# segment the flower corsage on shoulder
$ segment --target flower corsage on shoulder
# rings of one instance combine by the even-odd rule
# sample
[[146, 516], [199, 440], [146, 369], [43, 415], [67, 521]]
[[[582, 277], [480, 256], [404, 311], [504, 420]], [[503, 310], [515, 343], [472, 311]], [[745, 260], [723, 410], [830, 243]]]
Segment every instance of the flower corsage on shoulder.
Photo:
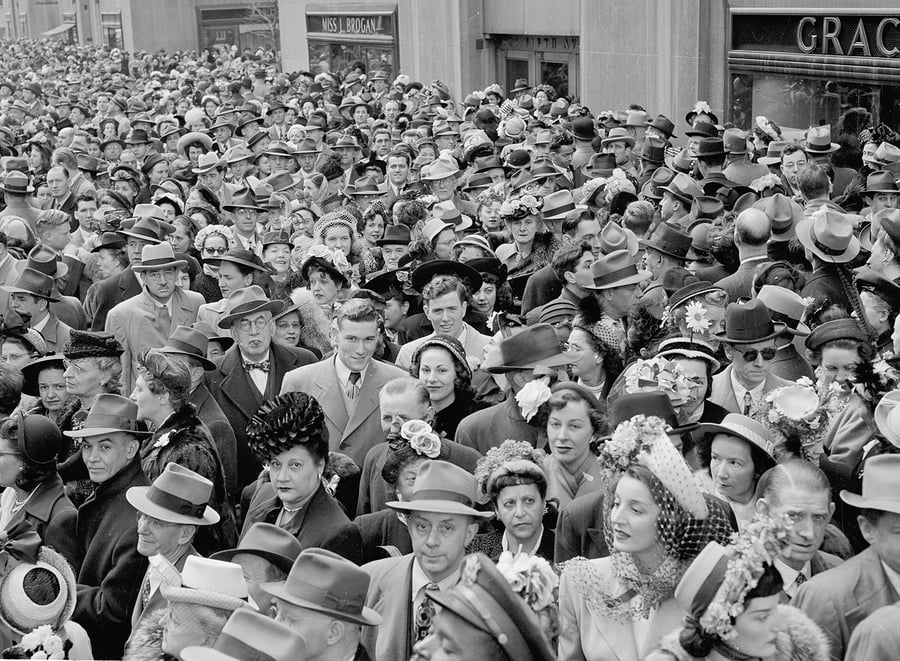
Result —
[[420, 420], [410, 420], [402, 425], [400, 432], [401, 438], [408, 442], [410, 446], [418, 455], [426, 457], [430, 459], [436, 459], [440, 456], [441, 450], [441, 438], [439, 434], [435, 432], [427, 422]]

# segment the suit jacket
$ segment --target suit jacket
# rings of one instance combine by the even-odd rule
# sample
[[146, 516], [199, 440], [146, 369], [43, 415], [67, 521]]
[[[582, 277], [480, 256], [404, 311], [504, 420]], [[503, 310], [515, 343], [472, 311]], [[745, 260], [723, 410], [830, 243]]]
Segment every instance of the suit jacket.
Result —
[[865, 619], [854, 631], [847, 647], [847, 659], [891, 659], [897, 657], [897, 645], [900, 640], [900, 604], [893, 604], [881, 608]]
[[[592, 611], [575, 577], [575, 571], [585, 571], [577, 565], [570, 564], [562, 573], [559, 589], [559, 636], [558, 661], [638, 661], [655, 649], [661, 636], [681, 625], [685, 613], [674, 597], [663, 602], [650, 618], [645, 639], [637, 641], [631, 621], [622, 623], [610, 618], [601, 617]], [[626, 593], [626, 587], [620, 583], [613, 570], [610, 557], [587, 561], [594, 564], [593, 570], [598, 576], [597, 584], [588, 589], [601, 589], [608, 597], [618, 597]]]
[[716, 284], [728, 293], [729, 302], [734, 302], [741, 298], [749, 299], [751, 296], [751, 288], [754, 276], [758, 266], [768, 261], [768, 257], [764, 256], [762, 258], [752, 259], [748, 261], [742, 261], [736, 272], [719, 280]]
[[225, 475], [225, 482], [227, 490], [233, 501], [238, 499], [240, 492], [238, 488], [237, 465], [237, 454], [235, 434], [226, 416], [205, 384], [200, 383], [190, 396], [190, 403], [194, 405], [197, 417], [206, 425], [216, 445]]
[[897, 602], [900, 598], [893, 588], [875, 550], [870, 547], [837, 567], [814, 576], [801, 586], [791, 604], [804, 611], [822, 629], [829, 641], [831, 649], [831, 658], [835, 661], [841, 661], [855, 628], [867, 617], [880, 608]]
[[[547, 264], [536, 271], [528, 278], [522, 297], [521, 313], [526, 314], [534, 308], [545, 304], [559, 296], [564, 288], [551, 264]], [[577, 169], [576, 176], [581, 171]]]
[[[731, 373], [733, 366], [729, 365], [726, 369], [713, 377], [712, 395], [707, 399], [733, 413], [743, 413], [743, 403], [736, 400], [731, 381]], [[776, 376], [770, 372], [766, 379], [762, 394], [762, 396], [774, 389], [790, 384], [790, 382]], [[751, 414], [754, 412], [751, 407]]]
[[110, 310], [119, 303], [142, 293], [142, 287], [130, 266], [120, 274], [113, 276], [91, 286], [85, 300], [85, 311], [91, 322], [90, 331], [103, 331], [106, 326], [106, 317]]
[[124, 349], [122, 356], [122, 384], [124, 392], [131, 393], [135, 379], [133, 368], [138, 352], [145, 346], [160, 347], [165, 345], [172, 331], [179, 325], [189, 326], [196, 321], [198, 308], [205, 302], [201, 294], [176, 288], [171, 299], [171, 317], [169, 323], [162, 322], [159, 313], [160, 308], [146, 291], [116, 305], [108, 313], [105, 330], [114, 334]]
[[407, 527], [399, 518], [397, 512], [389, 509], [383, 509], [376, 512], [359, 515], [353, 520], [353, 524], [359, 529], [362, 547], [363, 562], [369, 562], [393, 555], [389, 550], [391, 546], [402, 556], [413, 552], [411, 538]]
[[247, 443], [246, 428], [248, 422], [263, 402], [276, 396], [281, 390], [282, 382], [287, 372], [297, 367], [315, 362], [314, 354], [304, 349], [287, 347], [273, 342], [270, 347], [271, 368], [265, 394], [259, 392], [242, 366], [242, 357], [236, 343], [223, 356], [216, 371], [210, 375], [210, 391], [231, 425], [235, 435], [237, 454], [237, 476], [239, 488], [252, 484], [260, 473], [261, 465], [250, 451]]
[[845, 293], [840, 281], [835, 265], [827, 264], [819, 268], [814, 269], [807, 278], [806, 283], [800, 293], [801, 296], [815, 299], [822, 297], [832, 302], [839, 302], [848, 312], [853, 311], [849, 301], [845, 301]]
[[[331, 551], [359, 564], [362, 558], [360, 531], [347, 517], [337, 500], [326, 492], [321, 484], [307, 505], [294, 517], [282, 527], [295, 536], [303, 548], [323, 548]], [[275, 524], [282, 507], [271, 483], [266, 477], [261, 477], [248, 509], [241, 534], [242, 538], [254, 523], [261, 522]]]
[[83, 330], [87, 328], [87, 319], [85, 310], [81, 300], [73, 296], [61, 295], [59, 301], [49, 303], [50, 311], [71, 328], [79, 330]]
[[128, 636], [132, 607], [139, 592], [142, 578], [147, 566], [147, 559], [137, 552], [137, 531], [136, 510], [126, 501], [125, 494], [129, 487], [149, 485], [141, 470], [139, 460], [135, 459], [130, 465], [105, 482], [97, 486], [92, 494], [79, 508], [76, 527], [76, 539], [81, 560], [77, 578], [77, 599], [73, 620], [82, 625], [91, 639], [95, 658], [120, 659]]
[[[467, 322], [464, 322], [466, 329], [464, 335], [465, 340], [464, 345], [467, 357], [474, 359], [480, 362], [483, 357], [484, 348], [491, 342], [491, 338], [481, 333]], [[434, 332], [429, 335], [408, 342], [401, 347], [396, 360], [396, 365], [404, 370], [409, 370], [412, 357], [419, 346], [436, 334]]]
[[67, 324], [63, 322], [52, 312], [50, 312], [49, 319], [39, 332], [47, 345], [49, 353], [61, 353], [63, 348], [69, 341], [72, 328]]
[[504, 402], [475, 412], [463, 419], [458, 426], [455, 438], [456, 442], [474, 449], [484, 455], [493, 447], [498, 446], [506, 439], [516, 439], [536, 445], [541, 437], [541, 429], [526, 422], [513, 395], [509, 394]]
[[285, 375], [281, 390], [282, 394], [295, 391], [302, 391], [317, 399], [323, 409], [330, 440], [330, 450], [345, 453], [359, 466], [363, 465], [367, 452], [377, 443], [384, 439], [380, 420], [379, 393], [384, 384], [396, 377], [407, 376], [406, 372], [394, 366], [371, 359], [362, 378], [362, 383], [352, 415], [348, 413], [335, 367], [336, 355], [316, 363], [298, 368]]
[[[359, 495], [356, 512], [357, 516], [383, 510], [386, 502], [394, 500], [393, 489], [386, 483], [381, 475], [388, 454], [388, 442], [381, 442], [371, 448], [366, 454], [362, 469]], [[443, 438], [441, 446], [441, 459], [457, 465], [474, 474], [477, 462], [482, 456], [478, 451], [450, 440]]]
[[383, 617], [383, 623], [377, 627], [363, 627], [361, 643], [379, 660], [396, 661], [409, 659], [412, 651], [411, 641], [412, 607], [412, 572], [414, 556], [410, 554], [404, 556], [387, 558], [366, 564], [362, 567], [370, 575], [370, 584], [365, 605], [373, 609]]
[[801, 377], [807, 377], [814, 381], [814, 373], [808, 361], [801, 356], [793, 342], [792, 342], [778, 349], [775, 357], [770, 366], [770, 373], [789, 381], [794, 381]]
[[[138, 623], [145, 615], [162, 608], [167, 608], [168, 602], [163, 597], [158, 588], [151, 593], [146, 605], [142, 607], [142, 599], [140, 593], [135, 601], [134, 608], [132, 612], [131, 623], [132, 634], [137, 627]], [[181, 573], [188, 557], [199, 555], [193, 547], [189, 547], [187, 551], [174, 564], [175, 569]], [[149, 566], [143, 576], [141, 582], [142, 588], [151, 570]]]
[[[19, 275], [16, 266], [20, 260], [16, 259], [11, 253], [7, 253], [7, 257], [2, 261], [0, 261], [0, 285], [12, 285]], [[9, 295], [7, 292], [0, 290], [0, 316], [5, 316], [9, 309]]]

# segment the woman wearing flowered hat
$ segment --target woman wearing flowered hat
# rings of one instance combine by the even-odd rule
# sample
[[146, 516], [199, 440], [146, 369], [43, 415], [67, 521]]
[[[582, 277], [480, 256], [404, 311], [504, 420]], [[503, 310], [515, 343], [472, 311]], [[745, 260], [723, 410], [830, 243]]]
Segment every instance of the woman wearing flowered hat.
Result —
[[609, 557], [592, 560], [571, 560], [564, 569], [560, 584], [560, 622], [559, 661], [581, 660], [592, 661], [614, 658], [624, 661], [638, 661], [656, 646], [661, 635], [680, 622], [685, 610], [674, 601], [674, 590], [686, 567], [709, 541], [725, 542], [730, 532], [729, 524], [719, 508], [708, 506], [706, 498], [695, 485], [689, 468], [670, 440], [665, 423], [658, 418], [639, 415], [621, 423], [601, 451], [600, 460], [607, 472], [606, 479], [609, 491], [604, 499], [604, 530], [611, 553]]
[[788, 542], [788, 530], [766, 518], [760, 518], [726, 547], [713, 541], [701, 552], [686, 571], [675, 592], [675, 598], [687, 613], [684, 626], [664, 636], [658, 649], [646, 657], [646, 661], [690, 661], [702, 659], [712, 661], [765, 659], [769, 661], [826, 661], [830, 659], [828, 642], [821, 630], [808, 616], [798, 609], [781, 603], [783, 581], [774, 563]]
[[[527, 194], [512, 197], [501, 205], [500, 215], [506, 230], [511, 235], [512, 241], [499, 247], [496, 252], [498, 257], [507, 266], [509, 279], [514, 280], [516, 276], [521, 276], [534, 272], [550, 263], [553, 255], [560, 244], [554, 233], [545, 231], [542, 215], [543, 201], [539, 196]], [[511, 283], [515, 291], [515, 284]]]

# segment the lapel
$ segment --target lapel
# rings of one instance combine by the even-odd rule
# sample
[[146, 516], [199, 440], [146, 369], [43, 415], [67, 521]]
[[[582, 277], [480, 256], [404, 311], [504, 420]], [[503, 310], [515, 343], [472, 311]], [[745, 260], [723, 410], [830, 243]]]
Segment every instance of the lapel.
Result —
[[279, 394], [285, 374], [296, 366], [298, 361], [296, 355], [286, 348], [273, 341], [270, 345], [270, 351], [271, 369], [267, 381], [266, 394], [266, 399], [271, 399]]
[[[382, 591], [379, 599], [373, 607], [385, 620], [379, 628], [379, 640], [375, 654], [376, 658], [391, 659], [408, 659], [411, 651], [412, 593], [412, 570], [414, 555], [404, 556], [404, 562], [400, 562], [382, 577]], [[381, 637], [387, 638], [386, 643]]]
[[142, 290], [141, 286], [130, 266], [121, 273], [118, 279], [119, 290], [122, 292], [120, 301], [134, 296], [140, 293]]
[[184, 292], [176, 288], [173, 298], [173, 311], [171, 325], [173, 330], [179, 325], [191, 325], [196, 319], [196, 310], [191, 306], [189, 298]]
[[714, 377], [713, 391], [711, 399], [716, 403], [731, 412], [737, 413], [740, 412], [734, 392], [731, 386], [731, 373], [732, 367], [728, 366], [724, 371]]
[[[309, 394], [319, 401], [326, 419], [332, 424], [335, 429], [344, 430], [347, 426], [349, 418], [344, 399], [340, 392], [340, 388], [335, 367], [336, 355], [321, 362], [322, 368], [315, 371], [315, 379], [312, 390]], [[332, 447], [338, 447], [341, 439], [331, 439]]]
[[43, 329], [40, 333], [48, 345], [55, 349], [58, 345], [58, 340], [59, 320], [51, 311], [49, 314], [49, 318]]
[[257, 390], [242, 366], [238, 347], [234, 344], [224, 356], [220, 367], [221, 373], [225, 375], [220, 385], [220, 390], [248, 419], [252, 417], [259, 407], [263, 400], [262, 396]]
[[349, 420], [343, 434], [344, 439], [349, 437], [368, 417], [379, 405], [378, 392], [382, 384], [380, 372], [377, 367], [377, 361], [371, 359], [368, 365], [352, 416]]

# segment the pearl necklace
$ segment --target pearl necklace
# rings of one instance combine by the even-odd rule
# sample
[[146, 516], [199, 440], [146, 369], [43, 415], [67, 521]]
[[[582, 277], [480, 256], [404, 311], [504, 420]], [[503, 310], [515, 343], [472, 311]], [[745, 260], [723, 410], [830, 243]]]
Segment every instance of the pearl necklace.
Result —
[[291, 508], [284, 504], [283, 503], [282, 508], [283, 510], [289, 513], [295, 513], [301, 510], [303, 506], [299, 506], [295, 508]]

